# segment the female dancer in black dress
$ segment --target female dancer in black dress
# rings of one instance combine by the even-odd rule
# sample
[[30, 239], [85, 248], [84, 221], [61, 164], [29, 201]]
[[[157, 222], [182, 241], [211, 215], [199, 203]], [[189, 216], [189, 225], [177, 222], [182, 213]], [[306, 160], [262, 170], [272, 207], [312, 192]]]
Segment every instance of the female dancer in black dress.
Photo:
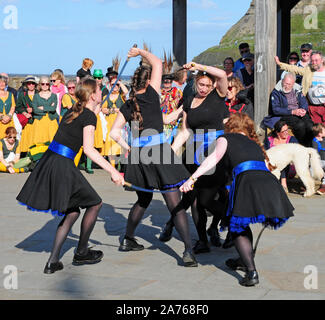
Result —
[[[125, 171], [125, 180], [142, 188], [150, 189], [169, 190], [162, 194], [173, 219], [175, 225], [185, 245], [183, 260], [185, 266], [198, 266], [192, 251], [188, 222], [186, 213], [181, 202], [181, 195], [178, 188], [190, 175], [177, 156], [172, 150], [163, 132], [163, 117], [160, 107], [159, 95], [162, 76], [162, 61], [150, 52], [137, 48], [131, 48], [127, 57], [135, 57], [139, 55], [146, 59], [151, 67], [142, 65], [136, 70], [132, 80], [130, 98], [121, 108], [113, 125], [110, 136], [125, 149], [130, 151]], [[140, 250], [144, 249], [143, 245], [138, 244], [134, 238], [135, 229], [140, 222], [145, 211], [152, 199], [152, 193], [137, 191], [138, 200], [131, 209], [128, 219], [126, 233], [120, 246], [120, 251]], [[133, 139], [132, 148], [124, 141], [121, 135], [121, 130], [128, 121], [130, 123]]]
[[[254, 123], [247, 114], [237, 113], [231, 115], [225, 126], [225, 134], [218, 139], [215, 150], [210, 155], [192, 175], [188, 181], [181, 186], [180, 191], [187, 192], [192, 190], [197, 179], [223, 159], [225, 168], [232, 174], [233, 180], [230, 191], [229, 204], [227, 214], [227, 224], [223, 223], [224, 227], [228, 226], [246, 272], [245, 278], [240, 281], [241, 285], [248, 286], [252, 286], [258, 283], [259, 281], [254, 262], [253, 239], [252, 233], [249, 225], [252, 223], [261, 223], [266, 226], [276, 229], [282, 226], [293, 214], [294, 209], [282, 187], [277, 179], [268, 169], [265, 164], [265, 159], [268, 163], [269, 160], [262, 145], [258, 140], [254, 127]], [[269, 164], [270, 169], [274, 168]]]
[[77, 85], [76, 95], [78, 102], [64, 115], [53, 141], [31, 174], [17, 197], [18, 201], [29, 209], [35, 211], [50, 212], [54, 215], [64, 216], [58, 227], [50, 257], [43, 272], [48, 274], [63, 269], [63, 264], [59, 260], [61, 248], [70, 230], [80, 214], [80, 208], [86, 208], [82, 222], [79, 243], [73, 259], [74, 264], [97, 263], [102, 259], [103, 253], [98, 250], [91, 250], [87, 248], [89, 238], [94, 226], [100, 209], [102, 205], [102, 200], [74, 164], [73, 160], [82, 145], [86, 155], [110, 174], [113, 182], [119, 185], [124, 184], [124, 179], [98, 152], [93, 146], [94, 142], [94, 135], [97, 119], [95, 114], [101, 104], [101, 91], [97, 88], [95, 80], [86, 78]]
[[[223, 134], [224, 123], [224, 119], [229, 117], [229, 112], [224, 100], [226, 95], [228, 84], [226, 73], [220, 69], [191, 62], [183, 66], [184, 68], [192, 71], [199, 70], [195, 79], [196, 95], [184, 101], [183, 108], [183, 124], [181, 132], [176, 137], [172, 147], [175, 152], [188, 140], [191, 142], [186, 145], [187, 150], [184, 154], [184, 161], [188, 170], [192, 173], [197, 169], [203, 157], [208, 155], [212, 150], [213, 145], [219, 135]], [[195, 186], [195, 190], [197, 197], [196, 205], [192, 205], [192, 216], [198, 233], [199, 239], [193, 249], [195, 253], [201, 253], [210, 251], [208, 244], [207, 233], [206, 228], [207, 218], [206, 209], [213, 214], [213, 220], [208, 232], [211, 242], [216, 246], [221, 246], [218, 230], [218, 225], [226, 205], [226, 193], [224, 187], [226, 179], [221, 163], [210, 173], [201, 177]], [[170, 239], [172, 227], [171, 221], [169, 221], [160, 237], [161, 241], [166, 241]], [[194, 151], [194, 155], [189, 153], [188, 150]], [[219, 199], [215, 199], [219, 192]], [[190, 137], [191, 133], [195, 133]]]

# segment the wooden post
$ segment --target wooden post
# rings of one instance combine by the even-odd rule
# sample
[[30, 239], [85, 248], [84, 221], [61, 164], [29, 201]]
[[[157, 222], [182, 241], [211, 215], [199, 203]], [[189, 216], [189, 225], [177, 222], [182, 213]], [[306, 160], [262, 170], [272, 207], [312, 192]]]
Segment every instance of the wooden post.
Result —
[[173, 0], [173, 54], [174, 66], [181, 66], [187, 62], [187, 0]]
[[255, 79], [254, 82], [255, 86], [254, 95], [254, 120], [258, 127], [259, 127], [264, 117], [268, 114], [269, 100], [270, 94], [276, 83], [276, 65], [273, 57], [276, 55], [277, 39], [277, 1], [263, 0], [256, 0], [256, 18], [255, 41], [255, 68], [254, 75]]

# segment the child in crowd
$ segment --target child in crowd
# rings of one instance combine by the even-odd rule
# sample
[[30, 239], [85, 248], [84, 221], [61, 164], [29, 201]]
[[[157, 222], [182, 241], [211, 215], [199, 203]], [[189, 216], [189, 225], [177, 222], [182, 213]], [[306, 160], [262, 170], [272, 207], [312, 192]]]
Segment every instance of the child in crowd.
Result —
[[[313, 125], [313, 131], [314, 137], [312, 143], [312, 147], [317, 150], [319, 154], [321, 159], [321, 164], [324, 171], [325, 168], [325, 139], [324, 141], [325, 133], [325, 127], [323, 124], [319, 123]], [[325, 177], [323, 177], [322, 182], [320, 188], [317, 192], [318, 194], [323, 195], [325, 194]]]

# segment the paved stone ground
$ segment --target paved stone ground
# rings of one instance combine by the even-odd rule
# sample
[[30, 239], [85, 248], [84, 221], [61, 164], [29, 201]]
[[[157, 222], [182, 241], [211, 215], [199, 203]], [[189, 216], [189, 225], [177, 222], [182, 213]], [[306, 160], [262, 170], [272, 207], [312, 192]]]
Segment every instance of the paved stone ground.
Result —
[[[223, 300], [227, 299], [278, 300], [319, 300], [325, 298], [325, 222], [324, 197], [316, 195], [308, 199], [296, 194], [290, 194], [290, 198], [296, 209], [295, 216], [279, 231], [265, 230], [260, 242], [256, 259], [256, 263], [260, 278], [260, 284], [252, 288], [243, 288], [237, 283], [244, 273], [231, 271], [224, 266], [224, 260], [237, 255], [234, 248], [226, 250], [213, 247], [210, 253], [198, 255], [199, 268], [182, 268], [182, 258], [183, 246], [177, 234], [167, 243], [161, 243], [158, 239], [161, 229], [170, 216], [160, 194], [156, 194], [137, 231], [137, 237], [145, 247], [144, 251], [127, 253], [118, 251], [119, 241], [124, 232], [128, 213], [136, 198], [135, 192], [124, 192], [121, 187], [114, 186], [102, 170], [95, 170], [95, 175], [86, 175], [90, 182], [102, 197], [104, 204], [91, 237], [90, 245], [105, 252], [101, 263], [95, 265], [75, 266], [71, 264], [78, 237], [81, 218], [77, 221], [64, 246], [62, 261], [65, 269], [52, 275], [43, 275], [43, 268], [49, 256], [55, 231], [60, 219], [45, 213], [37, 213], [28, 211], [17, 203], [15, 199], [28, 174], [13, 175], [0, 174], [1, 191], [0, 196], [1, 209], [0, 216], [0, 271], [0, 299], [100, 299], [145, 300], [168, 299]], [[18, 270], [18, 289], [5, 289], [9, 274], [5, 273], [7, 265], [15, 265]], [[307, 290], [304, 286], [305, 278], [311, 275], [303, 272], [308, 265], [316, 266], [317, 270], [315, 281], [317, 288]], [[197, 237], [191, 217], [190, 220], [193, 244]], [[253, 228], [255, 240], [262, 227], [256, 224]]]

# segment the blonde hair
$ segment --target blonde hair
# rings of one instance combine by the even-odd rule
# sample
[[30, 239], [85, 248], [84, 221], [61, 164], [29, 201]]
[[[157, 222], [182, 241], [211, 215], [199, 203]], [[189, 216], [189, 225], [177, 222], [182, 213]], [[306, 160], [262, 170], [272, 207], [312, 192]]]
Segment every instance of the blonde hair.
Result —
[[58, 71], [54, 71], [51, 75], [51, 77], [55, 77], [57, 79], [61, 81], [61, 83], [65, 85], [65, 78], [62, 72]]
[[93, 60], [89, 58], [85, 58], [84, 60], [83, 58], [82, 67], [82, 68], [87, 69], [85, 70], [91, 69], [92, 65], [93, 67], [94, 62]]
[[245, 89], [240, 79], [236, 77], [232, 76], [227, 78], [228, 82], [228, 84], [230, 83], [236, 88], [237, 92], [238, 92]]
[[[46, 79], [49, 84], [50, 82], [50, 80], [48, 76], [41, 76], [40, 79], [39, 84], [38, 82], [37, 89], [39, 93], [41, 90], [41, 86], [42, 88], [41, 84], [43, 81], [41, 80]], [[48, 91], [50, 91], [50, 86], [48, 86]]]

